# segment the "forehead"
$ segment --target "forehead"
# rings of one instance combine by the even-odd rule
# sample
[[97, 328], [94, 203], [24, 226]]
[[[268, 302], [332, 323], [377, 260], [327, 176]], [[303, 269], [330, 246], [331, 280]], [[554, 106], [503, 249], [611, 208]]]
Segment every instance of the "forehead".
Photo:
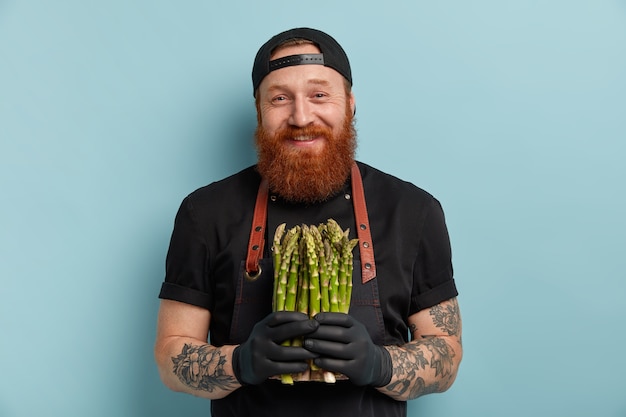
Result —
[[[295, 87], [309, 85], [312, 83], [320, 84], [321, 82], [334, 87], [343, 91], [344, 87], [344, 80], [343, 76], [333, 69], [322, 65], [312, 64], [305, 64], [285, 67], [271, 72], [263, 79], [259, 88], [260, 92], [266, 91], [271, 88], [282, 87]], [[272, 60], [292, 55], [320, 53], [319, 47], [311, 44], [306, 44], [302, 45], [294, 45], [280, 48], [273, 53], [271, 57]]]

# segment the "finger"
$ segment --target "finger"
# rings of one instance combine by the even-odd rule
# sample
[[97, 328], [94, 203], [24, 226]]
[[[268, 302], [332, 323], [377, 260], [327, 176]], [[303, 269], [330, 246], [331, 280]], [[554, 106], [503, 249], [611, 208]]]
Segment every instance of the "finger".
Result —
[[353, 332], [352, 329], [341, 326], [322, 324], [320, 324], [318, 328], [313, 332], [308, 335], [308, 338], [314, 339], [327, 340], [336, 342], [347, 343], [351, 341]]
[[341, 373], [346, 375], [346, 370], [350, 369], [349, 365], [350, 365], [349, 361], [331, 358], [321, 357], [314, 360], [314, 364], [323, 369], [328, 371]]
[[290, 322], [271, 328], [269, 333], [272, 340], [277, 343], [281, 343], [286, 340], [307, 335], [315, 331], [320, 326], [315, 320], [308, 320]]
[[327, 312], [325, 313], [320, 313], [315, 316], [314, 319], [321, 324], [338, 326], [347, 327], [352, 327], [354, 323], [354, 319], [347, 314], [343, 313], [335, 313]]
[[272, 371], [273, 375], [277, 375], [303, 372], [307, 370], [309, 366], [309, 364], [305, 362], [276, 362], [272, 364]]
[[269, 327], [273, 327], [281, 325], [290, 322], [305, 321], [309, 320], [308, 315], [300, 312], [290, 311], [277, 311], [268, 315], [267, 320], [267, 324]]
[[352, 345], [325, 340], [307, 338], [304, 342], [305, 349], [324, 357], [330, 357], [340, 359], [351, 359], [355, 356], [352, 348], [351, 350], [351, 346]]
[[277, 346], [269, 351], [267, 354], [267, 359], [276, 362], [285, 362], [304, 361], [315, 358], [319, 356], [316, 352], [308, 350], [304, 348], [300, 347], [289, 347]]

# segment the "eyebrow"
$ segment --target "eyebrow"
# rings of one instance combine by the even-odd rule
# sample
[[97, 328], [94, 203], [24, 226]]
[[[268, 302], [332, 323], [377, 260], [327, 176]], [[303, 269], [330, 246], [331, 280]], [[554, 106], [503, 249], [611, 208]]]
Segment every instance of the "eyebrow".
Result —
[[325, 86], [329, 86], [330, 84], [331, 83], [326, 80], [322, 79], [312, 79], [307, 81], [308, 84], [319, 85]]
[[[307, 81], [307, 84], [310, 85], [326, 87], [330, 86], [330, 82], [326, 80], [322, 79], [311, 79]], [[289, 86], [285, 84], [273, 84], [268, 87], [268, 91], [282, 90], [289, 89]]]

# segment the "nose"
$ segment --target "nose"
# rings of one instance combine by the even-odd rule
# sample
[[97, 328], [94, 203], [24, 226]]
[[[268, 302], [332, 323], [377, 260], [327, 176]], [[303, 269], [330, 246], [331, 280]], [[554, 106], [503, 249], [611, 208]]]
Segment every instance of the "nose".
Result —
[[298, 127], [304, 127], [309, 125], [313, 122], [314, 118], [313, 110], [310, 103], [304, 97], [296, 98], [292, 104], [291, 113], [288, 121], [290, 125]]

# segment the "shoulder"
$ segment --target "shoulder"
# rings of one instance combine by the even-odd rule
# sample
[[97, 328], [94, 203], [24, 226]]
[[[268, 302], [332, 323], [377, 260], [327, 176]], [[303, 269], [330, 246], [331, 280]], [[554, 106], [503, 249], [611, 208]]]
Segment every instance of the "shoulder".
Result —
[[412, 229], [417, 231], [422, 230], [427, 221], [434, 221], [438, 218], [443, 218], [443, 209], [438, 199], [425, 190], [411, 183], [367, 165], [359, 162], [358, 165], [362, 176], [366, 202], [371, 221], [384, 223], [388, 225], [397, 222], [398, 230]]
[[[250, 166], [237, 173], [194, 190], [183, 199], [179, 209], [179, 216], [187, 215], [203, 227], [214, 219], [219, 219], [224, 222], [232, 218], [236, 221], [241, 221], [241, 216], [246, 215], [248, 207], [253, 207], [260, 182], [260, 177], [255, 166]], [[238, 209], [242, 207], [247, 210]]]
[[254, 199], [260, 182], [260, 178], [255, 165], [246, 168], [232, 175], [197, 189], [190, 193], [185, 199], [195, 205], [215, 204], [217, 202], [221, 202], [227, 205], [228, 204], [238, 200]]
[[387, 195], [391, 199], [409, 199], [415, 202], [425, 203], [434, 201], [435, 199], [430, 193], [414, 184], [387, 173], [361, 162], [356, 162], [362, 175], [366, 196], [370, 193], [374, 194]]

